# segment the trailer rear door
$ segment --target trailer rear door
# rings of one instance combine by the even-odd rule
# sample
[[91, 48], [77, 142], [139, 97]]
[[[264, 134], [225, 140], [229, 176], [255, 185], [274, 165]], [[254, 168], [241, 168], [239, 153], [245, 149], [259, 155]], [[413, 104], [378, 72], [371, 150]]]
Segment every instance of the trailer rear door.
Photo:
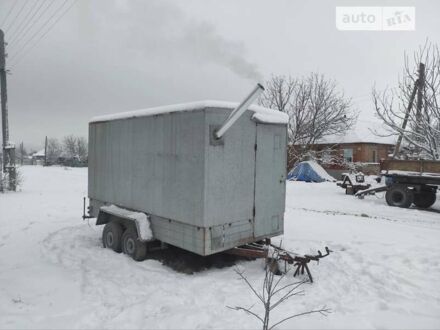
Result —
[[255, 211], [254, 218], [254, 237], [263, 237], [266, 235], [274, 234], [283, 232], [283, 223], [285, 204], [286, 156], [286, 125], [263, 124], [258, 123], [256, 132], [255, 192], [254, 207]]

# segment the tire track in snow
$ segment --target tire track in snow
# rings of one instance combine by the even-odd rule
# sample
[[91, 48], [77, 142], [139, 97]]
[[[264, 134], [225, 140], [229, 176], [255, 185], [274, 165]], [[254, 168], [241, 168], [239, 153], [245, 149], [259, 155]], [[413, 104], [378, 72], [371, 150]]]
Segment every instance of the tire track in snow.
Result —
[[[289, 210], [296, 210], [323, 214], [336, 216], [337, 215], [348, 216], [352, 216], [361, 218], [366, 219], [383, 220], [391, 222], [395, 222], [411, 226], [428, 228], [433, 229], [440, 230], [440, 221], [431, 220], [413, 219], [409, 220], [403, 219], [393, 219], [388, 217], [382, 216], [369, 215], [366, 213], [357, 213], [347, 212], [335, 210], [320, 210], [305, 208], [298, 208], [286, 207], [286, 211]], [[413, 210], [419, 210], [418, 208]]]
[[[157, 323], [157, 317], [169, 313], [175, 305], [185, 306], [186, 309], [196, 309], [194, 302], [194, 295], [190, 287], [183, 284], [196, 280], [192, 276], [175, 273], [154, 260], [148, 260], [141, 262], [135, 262], [128, 257], [103, 248], [100, 241], [100, 232], [83, 225], [60, 229], [51, 233], [41, 242], [41, 254], [52, 263], [70, 269], [75, 272], [80, 283], [82, 300], [83, 305], [93, 309], [93, 313], [82, 314], [78, 319], [76, 326], [80, 328], [89, 327], [107, 328], [114, 325], [115, 320], [126, 320], [126, 314], [134, 314], [138, 318], [142, 318], [137, 323], [133, 321], [132, 327], [138, 328], [146, 319], [154, 318]], [[183, 281], [182, 286], [168, 285], [169, 281]]]

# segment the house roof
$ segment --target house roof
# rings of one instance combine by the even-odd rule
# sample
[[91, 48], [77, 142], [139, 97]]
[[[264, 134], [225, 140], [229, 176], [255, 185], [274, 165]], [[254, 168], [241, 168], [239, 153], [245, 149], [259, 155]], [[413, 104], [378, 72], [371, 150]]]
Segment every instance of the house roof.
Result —
[[45, 155], [45, 150], [44, 148], [38, 151], [31, 155], [37, 157], [41, 156], [39, 157], [44, 157]]
[[316, 142], [315, 144], [342, 144], [365, 143], [382, 144], [395, 145], [396, 141], [396, 136], [378, 136], [376, 133], [383, 135], [386, 135], [387, 133], [382, 125], [376, 121], [370, 121], [362, 120], [358, 121], [354, 128], [351, 129], [343, 134], [336, 134], [324, 137]]

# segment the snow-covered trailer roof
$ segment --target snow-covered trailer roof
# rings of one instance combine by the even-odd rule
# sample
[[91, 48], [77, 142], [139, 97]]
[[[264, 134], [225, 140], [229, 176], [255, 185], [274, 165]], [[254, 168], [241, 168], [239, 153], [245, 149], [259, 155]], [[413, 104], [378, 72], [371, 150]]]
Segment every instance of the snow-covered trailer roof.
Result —
[[[177, 104], [130, 111], [93, 117], [90, 121], [90, 123], [104, 122], [124, 119], [151, 116], [176, 112], [195, 111], [205, 109], [233, 109], [237, 107], [239, 103], [219, 101], [206, 100], [196, 102]], [[288, 115], [279, 111], [255, 105], [252, 105], [246, 110], [254, 113], [252, 119], [262, 123], [275, 124], [287, 124], [289, 119]]]

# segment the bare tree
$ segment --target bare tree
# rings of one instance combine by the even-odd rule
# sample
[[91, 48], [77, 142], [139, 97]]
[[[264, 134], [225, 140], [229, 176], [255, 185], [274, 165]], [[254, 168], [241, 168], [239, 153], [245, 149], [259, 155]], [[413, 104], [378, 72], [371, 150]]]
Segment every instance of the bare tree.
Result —
[[289, 148], [289, 156], [290, 162], [295, 162], [301, 159], [310, 149], [313, 144], [329, 135], [340, 134], [345, 132], [354, 125], [357, 119], [357, 113], [352, 109], [351, 100], [345, 97], [343, 93], [339, 90], [335, 81], [327, 79], [322, 75], [316, 73], [312, 73], [308, 76], [300, 79], [295, 79], [291, 77], [279, 76], [273, 76], [266, 84], [266, 91], [258, 102], [264, 106], [289, 114], [288, 135], [289, 144], [295, 148]]
[[56, 163], [59, 157], [61, 156], [62, 152], [62, 147], [59, 141], [55, 138], [49, 138], [47, 141], [46, 160], [48, 164], [52, 164]]
[[290, 298], [296, 296], [304, 295], [304, 291], [297, 289], [307, 281], [292, 282], [286, 284], [282, 284], [283, 280], [288, 272], [279, 275], [277, 279], [275, 277], [277, 265], [274, 268], [274, 261], [276, 263], [278, 252], [274, 251], [266, 266], [265, 271], [265, 275], [263, 283], [262, 291], [260, 292], [253, 286], [245, 276], [243, 271], [235, 270], [240, 277], [247, 285], [263, 306], [264, 310], [264, 314], [260, 315], [256, 312], [252, 311], [253, 305], [250, 307], [242, 307], [238, 306], [229, 308], [238, 311], [242, 311], [258, 319], [262, 324], [262, 329], [265, 330], [273, 329], [278, 325], [290, 319], [304, 315], [318, 313], [325, 316], [332, 311], [325, 307], [317, 310], [313, 310], [295, 314], [289, 315], [282, 319], [271, 324], [270, 319], [271, 313], [272, 311]]
[[[403, 76], [399, 81], [398, 87], [393, 89], [387, 89], [381, 92], [373, 88], [373, 100], [377, 116], [381, 119], [387, 128], [389, 136], [397, 136], [402, 135], [404, 141], [406, 145], [406, 155], [403, 157], [418, 158], [436, 160], [440, 160], [440, 54], [438, 46], [428, 42], [426, 42], [424, 46], [415, 51], [411, 60], [405, 53], [405, 67]], [[408, 106], [414, 100], [415, 92], [414, 85], [418, 86], [419, 70], [420, 63], [423, 63], [425, 67], [424, 74], [424, 86], [421, 86], [422, 96], [419, 105], [422, 111], [418, 111], [414, 105], [408, 113]], [[404, 129], [402, 125], [406, 119], [408, 123]]]
[[78, 137], [76, 141], [76, 148], [77, 154], [79, 158], [81, 161], [85, 161], [87, 159], [88, 155], [88, 147], [87, 140], [83, 137]]
[[74, 158], [79, 155], [77, 155], [77, 138], [73, 135], [67, 135], [69, 136], [65, 136], [63, 140], [63, 148], [65, 153], [68, 158]]
[[87, 159], [88, 155], [88, 147], [87, 140], [83, 137], [77, 137], [73, 135], [69, 135], [63, 138], [63, 148], [65, 152], [67, 157], [71, 159], [76, 158], [77, 158], [81, 161], [85, 161]]

